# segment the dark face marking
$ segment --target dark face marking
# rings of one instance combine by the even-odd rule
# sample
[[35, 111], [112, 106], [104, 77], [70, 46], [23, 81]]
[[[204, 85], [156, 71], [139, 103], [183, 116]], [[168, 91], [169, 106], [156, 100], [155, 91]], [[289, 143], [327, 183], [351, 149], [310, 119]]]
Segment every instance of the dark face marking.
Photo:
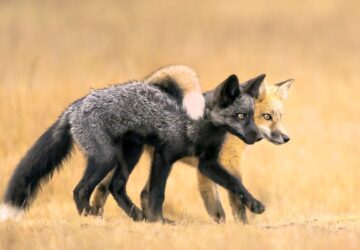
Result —
[[242, 94], [237, 97], [233, 103], [225, 108], [216, 107], [211, 112], [211, 118], [213, 122], [219, 126], [222, 126], [226, 128], [226, 130], [242, 139], [245, 143], [252, 144], [262, 138], [255, 124], [254, 119], [254, 102], [253, 98], [246, 94]]

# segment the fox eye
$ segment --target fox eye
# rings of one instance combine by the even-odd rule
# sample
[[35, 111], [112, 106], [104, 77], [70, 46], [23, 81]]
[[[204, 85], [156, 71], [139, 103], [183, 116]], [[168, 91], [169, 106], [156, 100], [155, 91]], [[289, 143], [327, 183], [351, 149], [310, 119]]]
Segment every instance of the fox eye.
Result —
[[264, 119], [267, 120], [272, 120], [272, 116], [270, 114], [266, 113], [264, 114], [263, 115]]
[[245, 118], [245, 114], [243, 113], [239, 113], [238, 116], [239, 119], [242, 120]]

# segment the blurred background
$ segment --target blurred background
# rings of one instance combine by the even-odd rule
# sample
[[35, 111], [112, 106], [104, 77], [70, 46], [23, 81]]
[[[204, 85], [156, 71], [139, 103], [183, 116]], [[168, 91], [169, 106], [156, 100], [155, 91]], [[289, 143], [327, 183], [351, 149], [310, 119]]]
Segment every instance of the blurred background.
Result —
[[[331, 218], [344, 219], [359, 218], [360, 208], [359, 182], [360, 178], [359, 116], [360, 64], [359, 1], [310, 0], [292, 1], [281, 0], [272, 2], [259, 0], [243, 1], [0, 1], [0, 8], [0, 160], [0, 193], [2, 194], [13, 169], [29, 147], [72, 101], [86, 94], [92, 89], [143, 77], [160, 67], [175, 63], [186, 64], [198, 72], [205, 91], [211, 89], [232, 73], [236, 73], [242, 81], [261, 73], [267, 73], [267, 82], [271, 84], [290, 78], [296, 78], [285, 104], [284, 123], [291, 138], [288, 144], [276, 146], [264, 141], [251, 147], [241, 168], [244, 182], [251, 192], [266, 204], [267, 210], [262, 216], [250, 216], [251, 224], [264, 225]], [[35, 218], [39, 215], [45, 218], [73, 218], [77, 216], [71, 193], [82, 174], [84, 163], [81, 153], [76, 152], [74, 156], [43, 190], [26, 218]], [[211, 222], [205, 211], [197, 189], [196, 170], [178, 163], [174, 167], [168, 183], [165, 207], [165, 213], [176, 220]], [[132, 198], [139, 204], [139, 193], [147, 178], [149, 162], [145, 156], [130, 179], [129, 190]], [[105, 218], [129, 220], [111, 199], [106, 208]], [[226, 210], [228, 222], [233, 221], [226, 194], [222, 189], [221, 196]]]

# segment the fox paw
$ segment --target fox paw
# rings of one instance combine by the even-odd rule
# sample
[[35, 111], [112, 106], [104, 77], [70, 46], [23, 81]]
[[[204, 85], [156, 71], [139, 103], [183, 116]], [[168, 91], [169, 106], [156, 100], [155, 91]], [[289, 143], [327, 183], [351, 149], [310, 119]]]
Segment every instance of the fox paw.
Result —
[[167, 218], [163, 218], [162, 221], [163, 224], [175, 225], [175, 221], [171, 220]]
[[140, 209], [136, 208], [134, 208], [131, 212], [129, 216], [135, 221], [143, 221], [145, 219], [145, 215], [144, 214]]
[[102, 207], [96, 206], [95, 206], [91, 207], [91, 209], [89, 215], [96, 217], [103, 217], [104, 212], [104, 208]]
[[225, 213], [222, 207], [219, 207], [217, 210], [212, 212], [211, 215], [211, 216], [215, 222], [219, 224], [224, 223], [226, 218]]
[[161, 215], [147, 215], [145, 219], [147, 223], [148, 222], [151, 223], [162, 222], [164, 224], [170, 224], [172, 225], [176, 223], [174, 221], [167, 218], [165, 218]]
[[265, 210], [265, 206], [259, 201], [258, 201], [255, 199], [249, 202], [250, 203], [248, 207], [249, 208], [251, 212], [258, 214], [262, 214]]

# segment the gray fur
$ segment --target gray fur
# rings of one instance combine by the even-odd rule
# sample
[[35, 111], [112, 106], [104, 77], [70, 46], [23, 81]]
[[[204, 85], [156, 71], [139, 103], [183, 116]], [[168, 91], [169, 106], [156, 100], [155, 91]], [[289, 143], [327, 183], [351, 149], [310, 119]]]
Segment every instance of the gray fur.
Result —
[[[234, 104], [226, 108], [222, 109], [213, 104], [213, 96], [210, 92], [205, 95], [206, 103], [206, 116], [210, 119], [202, 119], [198, 121], [194, 121], [188, 117], [182, 107], [165, 93], [154, 86], [144, 84], [140, 82], [133, 82], [128, 84], [116, 85], [107, 88], [93, 91], [81, 101], [70, 106], [66, 112], [69, 117], [69, 122], [71, 126], [71, 133], [75, 141], [81, 148], [87, 156], [92, 156], [96, 158], [104, 158], [109, 159], [113, 157], [113, 152], [112, 141], [114, 137], [119, 136], [131, 130], [145, 137], [155, 132], [161, 141], [175, 144], [179, 143], [183, 145], [187, 140], [194, 141], [203, 136], [201, 132], [206, 131], [205, 127], [211, 123], [220, 126], [227, 124], [234, 124], [232, 114], [237, 113], [247, 113], [251, 111], [253, 107], [253, 99], [247, 95], [241, 95], [235, 99]], [[239, 125], [235, 128], [243, 133], [242, 127]], [[189, 154], [193, 154], [190, 149]]]
[[[180, 107], [176, 101], [170, 98], [156, 87], [138, 82], [133, 82], [122, 85], [115, 85], [108, 88], [93, 91], [80, 102], [72, 106], [68, 109], [71, 132], [75, 141], [79, 144], [82, 149], [87, 156], [92, 156], [96, 158], [104, 158], [108, 159], [113, 157], [112, 141], [114, 137], [124, 135], [128, 130], [132, 130], [145, 137], [157, 131], [161, 141], [177, 141], [173, 131], [176, 131], [182, 135], [186, 136], [185, 126], [187, 122], [191, 122], [185, 114], [184, 110]], [[178, 131], [180, 127], [184, 130]]]
[[[174, 160], [193, 155], [203, 158], [203, 170], [207, 171], [209, 164], [215, 164], [219, 168], [216, 158], [211, 157], [211, 162], [206, 162], [207, 154], [216, 156], [227, 131], [236, 135], [248, 143], [253, 143], [261, 137], [254, 124], [253, 115], [253, 98], [259, 87], [259, 82], [248, 84], [241, 90], [236, 76], [232, 75], [214, 90], [205, 94], [205, 106], [206, 110], [204, 118], [197, 120], [193, 120], [188, 117], [180, 102], [155, 86], [145, 84], [137, 81], [115, 85], [102, 89], [94, 90], [85, 97], [71, 104], [58, 119], [33, 146], [18, 166], [12, 178], [5, 197], [6, 203], [22, 208], [28, 207], [36, 192], [44, 179], [51, 177], [53, 172], [71, 151], [73, 142], [77, 143], [87, 157], [88, 166], [82, 179], [74, 191], [74, 196], [79, 212], [91, 212], [89, 201], [90, 195], [97, 184], [115, 167], [120, 167], [128, 159], [124, 159], [121, 141], [127, 133], [134, 133], [163, 152], [167, 150], [172, 158], [159, 158], [169, 163]], [[217, 176], [223, 185], [234, 190], [238, 194], [246, 195], [248, 206], [259, 212], [263, 211], [262, 205], [251, 196], [244, 187], [225, 172], [220, 171], [222, 176]], [[247, 118], [241, 122], [238, 117], [239, 112], [246, 114]], [[137, 211], [137, 217], [141, 218], [141, 211]], [[206, 152], [206, 148], [211, 148], [213, 152]], [[261, 80], [266, 76], [262, 75], [258, 77]]]

